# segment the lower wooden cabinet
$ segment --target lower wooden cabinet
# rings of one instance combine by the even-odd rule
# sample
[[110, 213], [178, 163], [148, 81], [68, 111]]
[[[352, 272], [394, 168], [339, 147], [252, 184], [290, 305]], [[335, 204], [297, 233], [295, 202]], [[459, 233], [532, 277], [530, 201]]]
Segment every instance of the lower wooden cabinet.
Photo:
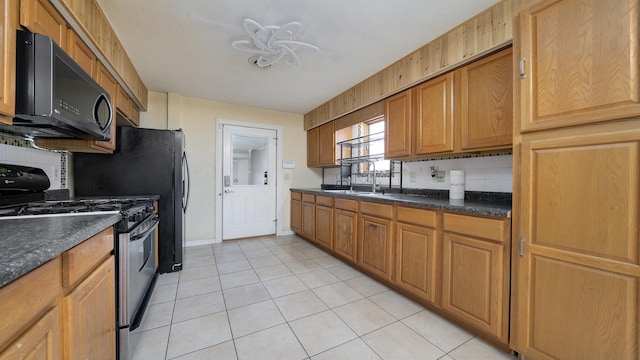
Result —
[[[115, 339], [116, 333], [114, 259], [110, 254], [113, 249], [113, 228], [109, 228], [27, 274], [0, 288], [0, 312], [3, 318], [0, 322], [0, 359], [112, 359], [116, 358]], [[84, 256], [75, 256], [81, 254], [87, 254], [85, 250], [93, 250], [91, 254], [93, 261], [90, 265]], [[110, 247], [105, 248], [103, 244], [106, 239], [110, 239]]]
[[302, 207], [301, 214], [301, 235], [309, 240], [314, 241], [315, 235], [315, 195], [303, 194], [303, 200], [301, 206]]
[[395, 273], [394, 282], [406, 290], [433, 304], [438, 303], [440, 268], [440, 256], [438, 255], [441, 250], [440, 242], [437, 231], [438, 223], [436, 211], [398, 206], [397, 211], [397, 219], [395, 243], [396, 250], [395, 263]]
[[107, 360], [114, 359], [116, 354], [115, 341], [115, 292], [114, 259], [112, 255], [96, 269], [67, 296], [63, 300], [65, 315], [65, 351], [68, 359], [102, 359]]
[[442, 286], [442, 309], [480, 330], [497, 338], [506, 343], [508, 339], [509, 301], [509, 254], [507, 244], [509, 235], [507, 220], [497, 220], [450, 214], [444, 214]]
[[293, 214], [298, 212], [300, 221], [300, 230], [293, 230], [308, 240], [318, 244], [389, 285], [403, 291], [424, 304], [446, 313], [460, 322], [476, 329], [486, 337], [505, 345], [509, 343], [510, 252], [511, 218], [490, 218], [367, 201], [361, 201], [339, 198], [330, 199], [326, 196], [292, 192], [292, 226], [297, 221]]
[[315, 217], [316, 215], [315, 224], [315, 236], [314, 238], [317, 243], [330, 249], [333, 249], [333, 232], [334, 221], [333, 198], [321, 196], [317, 196], [316, 198]]
[[60, 308], [57, 306], [50, 310], [43, 316], [30, 328], [22, 334], [3, 352], [0, 355], [0, 360], [29, 359], [38, 359], [47, 360], [62, 359], [61, 342], [61, 332], [62, 334]]
[[301, 217], [302, 205], [301, 201], [302, 197], [302, 194], [297, 192], [291, 192], [290, 211], [290, 226], [291, 230], [297, 233], [301, 232], [301, 226], [302, 222]]
[[392, 254], [392, 232], [393, 226], [391, 220], [374, 217], [367, 215], [360, 215], [359, 228], [357, 264], [375, 274], [386, 280], [390, 279], [391, 274]]

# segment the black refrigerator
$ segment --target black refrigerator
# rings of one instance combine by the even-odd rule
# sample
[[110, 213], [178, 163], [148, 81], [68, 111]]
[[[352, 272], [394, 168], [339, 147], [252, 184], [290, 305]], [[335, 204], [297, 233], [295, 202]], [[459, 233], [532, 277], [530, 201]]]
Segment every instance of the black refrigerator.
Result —
[[116, 150], [111, 155], [73, 153], [73, 170], [75, 197], [95, 196], [146, 195], [159, 195], [159, 232], [158, 247], [159, 267], [158, 272], [164, 273], [182, 270], [185, 235], [184, 215], [188, 205], [189, 189], [189, 173], [187, 159], [184, 147], [184, 133], [180, 130], [164, 130], [127, 127], [117, 127]]

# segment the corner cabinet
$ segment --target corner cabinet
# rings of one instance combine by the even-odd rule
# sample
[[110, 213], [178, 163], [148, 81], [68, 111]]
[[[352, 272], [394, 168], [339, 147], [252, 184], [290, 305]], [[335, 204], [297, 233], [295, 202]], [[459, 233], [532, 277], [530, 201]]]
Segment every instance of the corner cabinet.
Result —
[[522, 99], [526, 99], [516, 112], [520, 119], [520, 125], [523, 131], [552, 128], [632, 117], [640, 115], [640, 73], [638, 65], [640, 35], [638, 2], [634, 0], [617, 0], [589, 2], [582, 0], [544, 0], [521, 12], [519, 16], [519, 39], [514, 39], [514, 44], [519, 44], [519, 85]]
[[301, 228], [302, 220], [301, 222], [302, 210], [302, 194], [298, 192], [291, 192], [290, 211], [290, 226], [291, 230], [297, 233], [301, 232]]
[[337, 166], [336, 157], [336, 144], [335, 123], [332, 121], [310, 130], [307, 133], [307, 167], [333, 167]]

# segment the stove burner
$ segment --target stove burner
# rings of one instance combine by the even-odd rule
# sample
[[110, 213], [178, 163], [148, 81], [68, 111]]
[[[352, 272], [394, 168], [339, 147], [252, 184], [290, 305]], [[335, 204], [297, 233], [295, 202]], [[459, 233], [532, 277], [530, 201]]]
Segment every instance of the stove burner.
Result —
[[0, 208], [0, 217], [10, 216], [35, 215], [66, 214], [111, 211], [124, 211], [135, 208], [136, 206], [145, 205], [149, 206], [152, 202], [150, 198], [142, 197], [143, 198], [125, 199], [110, 198], [104, 199], [91, 199], [75, 200], [55, 201], [33, 202], [23, 205], [11, 206], [13, 207]]

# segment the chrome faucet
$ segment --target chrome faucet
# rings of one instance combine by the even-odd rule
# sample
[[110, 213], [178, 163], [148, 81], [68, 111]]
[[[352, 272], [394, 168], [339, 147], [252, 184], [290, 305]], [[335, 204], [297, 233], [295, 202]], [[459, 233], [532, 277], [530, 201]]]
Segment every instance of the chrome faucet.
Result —
[[369, 169], [369, 175], [373, 174], [372, 175], [372, 193], [375, 193], [376, 187], [376, 175], [375, 166], [375, 162], [371, 161], [368, 161], [369, 164], [371, 164], [373, 170]]

